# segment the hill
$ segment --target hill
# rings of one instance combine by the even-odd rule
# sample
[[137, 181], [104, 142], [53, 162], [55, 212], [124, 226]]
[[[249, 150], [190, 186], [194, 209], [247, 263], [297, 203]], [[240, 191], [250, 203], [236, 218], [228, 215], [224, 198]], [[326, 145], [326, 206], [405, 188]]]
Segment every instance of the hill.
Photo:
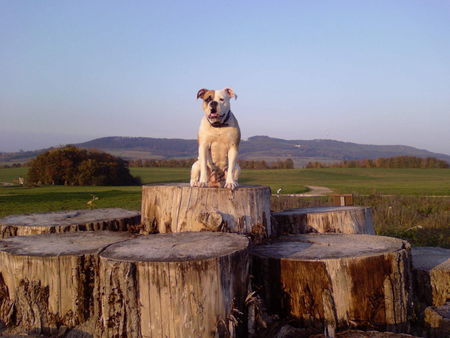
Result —
[[[310, 140], [288, 140], [263, 136], [254, 136], [241, 142], [240, 153], [240, 158], [246, 160], [260, 160], [273, 161], [280, 159], [292, 158], [298, 168], [310, 161], [323, 161], [328, 162], [346, 160], [354, 160], [373, 159], [382, 157], [405, 156], [428, 157], [435, 157], [450, 163], [450, 156], [408, 146], [398, 145], [370, 145], [322, 139]], [[89, 149], [98, 149], [126, 159], [157, 159], [180, 158], [189, 158], [197, 156], [197, 140], [138, 137], [105, 137], [78, 144], [76, 146]], [[9, 153], [0, 153], [0, 163], [24, 162], [47, 150], [43, 149], [36, 151]]]
[[250, 138], [242, 144], [240, 151], [242, 158], [249, 159], [290, 158], [294, 159], [297, 164], [301, 160], [314, 160], [331, 161], [354, 160], [374, 159], [382, 157], [407, 156], [424, 157], [435, 157], [450, 163], [450, 155], [435, 153], [413, 147], [401, 145], [370, 145], [324, 139], [306, 140], [287, 140], [262, 136], [255, 136]]

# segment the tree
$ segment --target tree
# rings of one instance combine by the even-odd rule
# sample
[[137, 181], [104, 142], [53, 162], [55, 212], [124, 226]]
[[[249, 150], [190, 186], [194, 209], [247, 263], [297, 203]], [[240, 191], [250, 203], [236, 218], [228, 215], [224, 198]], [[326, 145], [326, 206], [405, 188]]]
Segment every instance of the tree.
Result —
[[91, 151], [80, 149], [74, 146], [68, 146], [60, 148], [53, 149], [39, 155], [30, 162], [30, 167], [28, 173], [28, 182], [32, 184], [76, 185], [133, 185], [140, 184], [140, 180], [132, 176], [129, 171], [128, 162], [122, 159], [103, 152]]
[[294, 163], [292, 159], [290, 158], [289, 158], [285, 160], [285, 168], [288, 169], [293, 169], [294, 167]]

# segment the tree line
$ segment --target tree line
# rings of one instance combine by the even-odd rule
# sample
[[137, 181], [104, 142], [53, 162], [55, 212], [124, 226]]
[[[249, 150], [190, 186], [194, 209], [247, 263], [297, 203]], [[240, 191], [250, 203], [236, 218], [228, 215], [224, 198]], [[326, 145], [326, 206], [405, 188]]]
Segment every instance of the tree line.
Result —
[[317, 161], [307, 163], [306, 168], [425, 168], [448, 168], [450, 167], [448, 162], [432, 157], [425, 158], [409, 156], [398, 156], [394, 157], [361, 160], [345, 160], [340, 162], [330, 163], [325, 163]]
[[[160, 167], [183, 168], [189, 168], [198, 159], [192, 158], [187, 159], [153, 159], [141, 160], [143, 159], [133, 160], [129, 161], [130, 167], [146, 168], [147, 167]], [[289, 158], [285, 160], [278, 160], [274, 162], [269, 162], [262, 160], [242, 160], [238, 161], [241, 168], [244, 169], [294, 169], [294, 163], [292, 159]]]
[[2, 169], [15, 168], [19, 168], [23, 166], [23, 164], [19, 163], [12, 163], [14, 164], [6, 165], [0, 165], [1, 170]]

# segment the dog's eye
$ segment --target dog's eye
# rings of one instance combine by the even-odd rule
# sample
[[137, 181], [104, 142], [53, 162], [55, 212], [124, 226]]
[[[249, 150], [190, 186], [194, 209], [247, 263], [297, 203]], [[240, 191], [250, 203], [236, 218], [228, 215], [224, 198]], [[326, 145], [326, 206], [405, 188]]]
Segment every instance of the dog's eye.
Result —
[[212, 97], [207, 97], [205, 100], [205, 102], [209, 103], [212, 99], [210, 98]]
[[224, 100], [224, 98], [220, 98], [220, 101], [223, 102]]

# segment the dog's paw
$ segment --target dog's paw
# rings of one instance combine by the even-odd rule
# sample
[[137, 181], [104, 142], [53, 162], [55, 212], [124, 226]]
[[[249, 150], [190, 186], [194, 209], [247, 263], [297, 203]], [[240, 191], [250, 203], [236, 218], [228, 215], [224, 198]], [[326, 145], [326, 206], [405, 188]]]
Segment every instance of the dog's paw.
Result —
[[197, 187], [199, 186], [199, 182], [195, 180], [191, 180], [190, 182], [190, 186], [193, 187]]
[[229, 181], [231, 182], [226, 182], [225, 187], [226, 188], [232, 190], [232, 191], [238, 188], [239, 184], [238, 185], [237, 181]]
[[200, 181], [200, 183], [199, 181], [197, 187], [203, 187], [201, 188], [208, 187], [208, 182], [204, 182]]

